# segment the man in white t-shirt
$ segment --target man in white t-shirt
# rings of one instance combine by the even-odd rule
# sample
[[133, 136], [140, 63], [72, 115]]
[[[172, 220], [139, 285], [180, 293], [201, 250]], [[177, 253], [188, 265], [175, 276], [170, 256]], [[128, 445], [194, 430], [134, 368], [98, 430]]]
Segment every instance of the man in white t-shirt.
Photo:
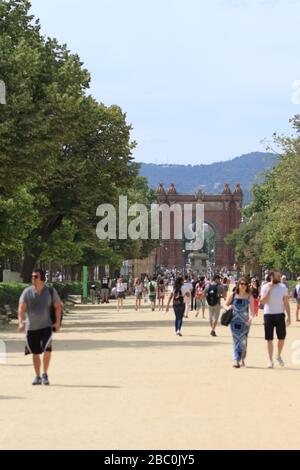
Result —
[[[275, 328], [278, 340], [278, 354], [277, 359], [281, 367], [285, 366], [281, 356], [286, 336], [286, 326], [290, 326], [291, 322], [291, 314], [289, 300], [289, 295], [287, 287], [281, 283], [281, 274], [277, 271], [273, 271], [269, 274], [271, 282], [268, 283], [262, 286], [261, 295], [261, 301], [264, 306], [265, 330], [265, 338], [268, 343], [268, 350], [270, 362], [268, 368], [274, 368], [273, 355], [273, 349], [274, 330]], [[286, 323], [285, 316], [286, 311], [288, 318]]]

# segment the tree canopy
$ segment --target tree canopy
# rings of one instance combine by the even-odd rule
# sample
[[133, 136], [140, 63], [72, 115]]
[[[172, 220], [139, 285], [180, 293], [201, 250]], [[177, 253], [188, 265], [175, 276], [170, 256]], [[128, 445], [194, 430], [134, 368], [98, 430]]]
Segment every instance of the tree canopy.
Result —
[[[77, 263], [111, 258], [120, 261], [124, 252], [116, 250], [113, 245], [101, 244], [95, 235], [96, 209], [99, 204], [106, 202], [117, 205], [119, 195], [135, 189], [139, 197], [149, 196], [146, 182], [138, 180], [138, 166], [133, 163], [132, 152], [136, 144], [130, 139], [131, 125], [127, 123], [126, 114], [116, 105], [108, 107], [98, 102], [89, 94], [90, 75], [77, 55], [70, 52], [66, 45], [61, 45], [54, 39], [44, 37], [41, 33], [39, 21], [29, 14], [30, 4], [27, 0], [9, 0], [0, 3], [0, 77], [6, 84], [7, 104], [0, 108], [0, 204], [1, 231], [6, 235], [1, 239], [0, 256], [23, 256], [23, 279], [28, 282], [34, 264], [41, 259], [59, 259], [68, 262]], [[136, 250], [142, 255], [142, 250]]]
[[237, 260], [241, 263], [253, 264], [257, 263], [267, 268], [275, 268], [293, 272], [300, 272], [300, 218], [299, 214], [300, 200], [299, 170], [300, 166], [300, 116], [296, 115], [291, 121], [296, 132], [292, 137], [275, 136], [275, 143], [281, 146], [282, 150], [278, 163], [273, 169], [266, 173], [264, 183], [252, 187], [253, 201], [243, 210], [244, 222], [240, 228], [227, 238], [228, 244], [235, 249]]

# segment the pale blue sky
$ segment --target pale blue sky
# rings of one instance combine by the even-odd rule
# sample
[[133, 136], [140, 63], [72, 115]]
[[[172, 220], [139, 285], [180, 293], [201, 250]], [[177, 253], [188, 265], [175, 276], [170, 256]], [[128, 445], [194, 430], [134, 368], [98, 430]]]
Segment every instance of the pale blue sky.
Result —
[[119, 104], [126, 113], [134, 128], [133, 137], [139, 144], [135, 154], [136, 159], [144, 162], [197, 164], [230, 159], [241, 154], [264, 149], [261, 139], [272, 137], [273, 132], [291, 133], [289, 118], [300, 111], [300, 105], [292, 104], [292, 83], [300, 77], [300, 45], [299, 36], [300, 0], [31, 0], [33, 13], [40, 18], [44, 34], [55, 37], [79, 55], [92, 74], [91, 94], [107, 105]]

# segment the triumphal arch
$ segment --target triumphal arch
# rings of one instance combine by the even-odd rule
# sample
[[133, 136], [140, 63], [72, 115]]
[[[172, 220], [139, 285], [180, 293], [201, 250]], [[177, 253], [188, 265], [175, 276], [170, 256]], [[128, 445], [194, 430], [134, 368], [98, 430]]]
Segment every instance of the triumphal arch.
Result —
[[[200, 203], [204, 204], [204, 222], [214, 230], [216, 238], [215, 255], [216, 268], [228, 267], [229, 269], [234, 263], [234, 254], [230, 248], [226, 245], [225, 240], [226, 236], [230, 234], [236, 229], [240, 227], [241, 221], [241, 210], [243, 206], [243, 192], [240, 184], [237, 184], [233, 192], [228, 183], [224, 184], [224, 189], [222, 193], [217, 195], [208, 195], [200, 191], [193, 195], [182, 195], [177, 193], [176, 185], [173, 183], [166, 191], [162, 182], [156, 190], [156, 195], [158, 204], [171, 206], [178, 203], [183, 209], [184, 205], [188, 204], [192, 205], [194, 216], [196, 215], [196, 205]], [[171, 224], [170, 239], [162, 241], [160, 245], [157, 249], [156, 257], [158, 266], [174, 268], [184, 266], [186, 258], [186, 254], [184, 236], [182, 240], [175, 239], [174, 234], [174, 220], [171, 216]]]

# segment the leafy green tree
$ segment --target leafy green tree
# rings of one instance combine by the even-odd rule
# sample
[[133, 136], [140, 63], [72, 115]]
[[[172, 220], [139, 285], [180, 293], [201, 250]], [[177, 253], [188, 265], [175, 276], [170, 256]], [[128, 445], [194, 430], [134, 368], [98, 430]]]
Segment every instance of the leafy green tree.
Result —
[[250, 268], [255, 269], [260, 263], [260, 258], [262, 251], [262, 219], [261, 214], [257, 214], [242, 224], [240, 228], [236, 230], [226, 238], [226, 243], [234, 250], [236, 259], [240, 265], [247, 264]]
[[276, 144], [281, 146], [282, 152], [277, 165], [270, 171], [266, 175], [265, 181], [259, 185], [255, 185], [253, 189], [253, 200], [244, 211], [244, 222], [240, 229], [227, 238], [228, 244], [235, 249], [238, 262], [259, 263], [266, 267], [279, 269], [294, 272], [300, 272], [300, 190], [299, 179], [300, 157], [300, 116], [295, 116], [292, 122], [297, 134], [292, 137], [275, 137]]
[[26, 0], [8, 0], [0, 3], [0, 77], [6, 83], [7, 95], [7, 104], [1, 107], [0, 122], [0, 191], [6, 194], [17, 186], [31, 180], [35, 183], [48, 174], [55, 163], [51, 157], [55, 157], [60, 149], [73, 138], [74, 139], [81, 124], [77, 117], [81, 111], [83, 93], [89, 83], [89, 73], [83, 69], [78, 56], [70, 54], [65, 45], [60, 47], [55, 40], [46, 39], [41, 35], [39, 22], [29, 15], [30, 3]]
[[0, 258], [12, 261], [19, 260], [22, 256], [23, 252], [24, 242], [33, 228], [38, 226], [39, 222], [39, 214], [34, 208], [34, 199], [27, 187], [19, 187], [15, 192], [14, 197], [6, 198], [0, 195]]
[[81, 243], [77, 242], [76, 238], [77, 232], [76, 228], [69, 220], [64, 220], [61, 227], [54, 232], [45, 246], [41, 255], [40, 261], [46, 263], [52, 262], [66, 266], [75, 266], [79, 264], [83, 255], [83, 247]]
[[214, 252], [216, 245], [216, 234], [214, 230], [210, 228], [210, 229], [205, 232], [205, 236], [203, 249], [202, 251], [208, 255], [210, 261], [213, 262], [215, 261]]
[[34, 265], [41, 256], [44, 248], [55, 231], [61, 227], [64, 220], [68, 220], [81, 230], [95, 223], [96, 206], [104, 202], [116, 203], [119, 190], [130, 186], [137, 173], [135, 166], [130, 164], [132, 159], [131, 152], [134, 146], [130, 139], [131, 126], [127, 124], [125, 115], [118, 106], [106, 107], [87, 95], [90, 79], [89, 73], [84, 69], [78, 56], [70, 53], [65, 45], [61, 46], [55, 39], [44, 38], [40, 33], [40, 23], [29, 15], [30, 2], [24, 0], [9, 0], [0, 4], [0, 75], [7, 85], [7, 105], [1, 108], [0, 125], [0, 194], [4, 197], [10, 197], [18, 185], [30, 185], [30, 193], [34, 199], [33, 209], [38, 212], [39, 224], [32, 229], [24, 243], [24, 262], [22, 274], [24, 281], [28, 282]]

